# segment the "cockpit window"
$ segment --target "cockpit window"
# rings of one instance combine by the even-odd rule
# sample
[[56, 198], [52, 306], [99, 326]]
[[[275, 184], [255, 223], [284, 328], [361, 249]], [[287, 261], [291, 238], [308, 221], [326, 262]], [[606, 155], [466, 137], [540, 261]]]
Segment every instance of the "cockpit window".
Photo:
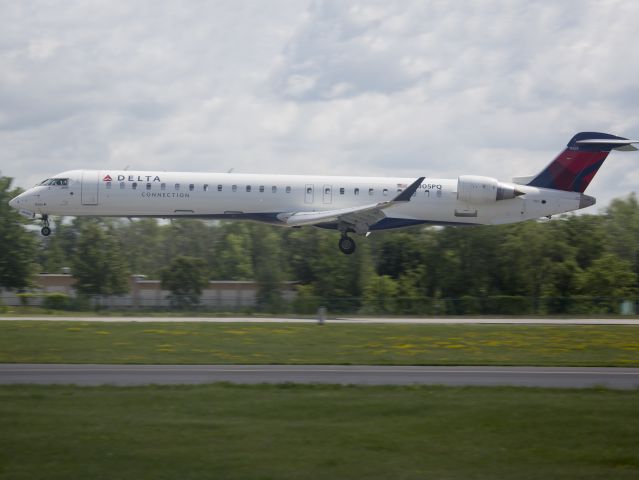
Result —
[[52, 179], [47, 179], [40, 183], [40, 185], [51, 186], [53, 185], [58, 186], [67, 186], [68, 184], [68, 178], [50, 178]]

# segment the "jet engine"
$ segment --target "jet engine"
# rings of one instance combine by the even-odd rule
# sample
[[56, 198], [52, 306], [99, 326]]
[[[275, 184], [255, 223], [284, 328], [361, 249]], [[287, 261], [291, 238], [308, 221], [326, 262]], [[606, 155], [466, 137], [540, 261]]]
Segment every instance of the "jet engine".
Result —
[[458, 176], [457, 191], [457, 199], [472, 204], [477, 204], [492, 203], [498, 201], [512, 199], [525, 193], [519, 191], [514, 184], [503, 183], [494, 178], [471, 175]]

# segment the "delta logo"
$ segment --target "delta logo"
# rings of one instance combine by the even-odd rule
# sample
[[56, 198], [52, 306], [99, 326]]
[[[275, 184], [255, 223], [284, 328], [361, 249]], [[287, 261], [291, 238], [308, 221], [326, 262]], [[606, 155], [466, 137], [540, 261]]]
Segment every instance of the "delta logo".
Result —
[[[159, 176], [155, 176], [149, 175], [145, 176], [139, 175], [129, 175], [128, 177], [124, 175], [117, 175], [117, 181], [125, 181], [127, 180], [131, 182], [145, 182], [143, 181], [150, 182], [160, 182], [161, 180]], [[108, 173], [103, 179], [104, 182], [113, 182], [112, 177]]]

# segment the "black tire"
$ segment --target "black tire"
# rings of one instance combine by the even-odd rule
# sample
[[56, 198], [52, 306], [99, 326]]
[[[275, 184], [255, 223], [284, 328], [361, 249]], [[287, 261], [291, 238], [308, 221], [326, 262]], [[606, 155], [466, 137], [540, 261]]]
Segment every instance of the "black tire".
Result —
[[44, 236], [49, 236], [51, 234], [51, 230], [48, 226], [44, 226], [41, 230], [41, 234]]
[[338, 246], [342, 253], [349, 255], [355, 252], [356, 248], [356, 244], [354, 240], [348, 236], [344, 236], [340, 238]]

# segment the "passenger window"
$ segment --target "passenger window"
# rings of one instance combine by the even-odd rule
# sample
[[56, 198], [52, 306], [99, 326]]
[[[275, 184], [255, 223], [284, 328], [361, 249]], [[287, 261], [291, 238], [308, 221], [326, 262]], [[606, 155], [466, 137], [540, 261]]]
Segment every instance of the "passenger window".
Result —
[[161, 183], [161, 186], [160, 187], [163, 192], [166, 188], [166, 183]]
[[204, 184], [203, 187], [203, 189], [205, 192], [208, 191], [208, 184]]
[[133, 190], [137, 189], [137, 183], [133, 182], [135, 183], [132, 183], [132, 188]]
[[383, 196], [387, 196], [388, 192], [388, 190], [389, 189], [385, 188], [383, 190]]
[[232, 185], [232, 191], [235, 192], [237, 191], [237, 185]]
[[277, 192], [277, 188], [276, 186], [272, 186], [272, 193], [276, 193]]
[[181, 184], [177, 183], [175, 185], [175, 190], [179, 190], [180, 189], [180, 185]]
[[194, 184], [190, 184], [189, 187], [189, 191], [193, 191], [194, 189]]
[[146, 190], [151, 190], [151, 183], [147, 183], [146, 186]]
[[374, 191], [374, 190], [373, 188], [369, 188], [369, 195], [373, 195]]
[[328, 188], [325, 188], [325, 192], [323, 192], [327, 195], [330, 194], [330, 187], [326, 187]]
[[354, 194], [357, 195], [359, 195], [359, 188], [355, 188], [354, 190]]
[[218, 192], [219, 191], [222, 191], [223, 189], [223, 187], [220, 183], [217, 187]]
[[310, 187], [308, 187], [306, 191], [308, 193], [306, 194], [311, 194], [312, 192], [312, 188]]
[[120, 182], [120, 189], [124, 189], [126, 185], [125, 186], [125, 182]]
[[345, 188], [341, 187], [339, 190], [340, 195], [344, 195], [345, 193]]
[[286, 188], [286, 193], [291, 193], [291, 188], [292, 187], [288, 186]]
[[262, 193], [263, 193], [265, 189], [263, 185], [262, 185], [260, 186], [259, 187], [259, 192]]
[[106, 189], [111, 189], [111, 182], [106, 182]]
[[248, 185], [246, 187], [246, 192], [251, 192], [251, 187], [252, 186]]

